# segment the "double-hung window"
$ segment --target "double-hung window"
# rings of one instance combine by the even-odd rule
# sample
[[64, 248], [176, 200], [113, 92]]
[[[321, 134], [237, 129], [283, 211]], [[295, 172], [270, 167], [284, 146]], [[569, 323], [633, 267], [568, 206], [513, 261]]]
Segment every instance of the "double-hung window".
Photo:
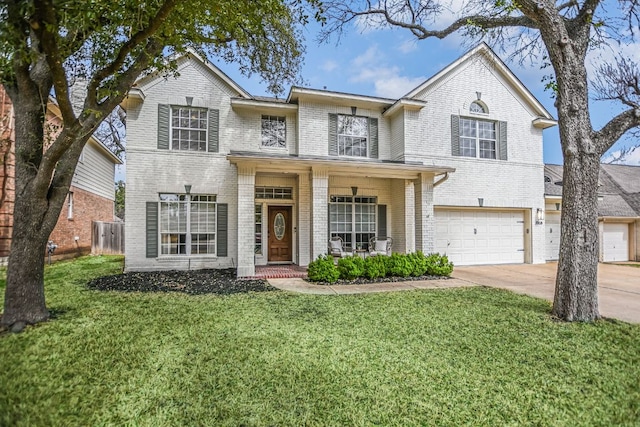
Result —
[[286, 148], [286, 122], [285, 117], [279, 117], [275, 116], [263, 115], [261, 120], [262, 126], [262, 147], [279, 148]]
[[337, 115], [338, 155], [344, 156], [361, 157], [367, 157], [368, 153], [369, 131], [368, 118], [364, 117], [342, 115]]
[[487, 159], [496, 159], [497, 136], [496, 133], [496, 122], [466, 118], [460, 118], [460, 155], [467, 157], [477, 157]]
[[201, 151], [203, 152], [207, 150], [207, 136], [208, 110], [203, 108], [181, 107], [171, 106], [171, 150]]
[[160, 194], [160, 216], [159, 221], [161, 249], [160, 254], [165, 255], [194, 255], [203, 254], [216, 255], [216, 227], [217, 219], [216, 214], [217, 208], [215, 195], [162, 194]]
[[369, 240], [376, 235], [376, 197], [331, 196], [330, 211], [330, 237], [337, 236], [341, 237], [346, 246], [352, 248], [367, 248]]

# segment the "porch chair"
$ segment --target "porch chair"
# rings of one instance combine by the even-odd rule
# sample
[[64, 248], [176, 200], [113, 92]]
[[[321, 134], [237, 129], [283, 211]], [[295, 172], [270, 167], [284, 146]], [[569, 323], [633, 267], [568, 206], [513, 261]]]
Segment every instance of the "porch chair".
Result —
[[353, 253], [345, 250], [343, 239], [339, 236], [333, 236], [329, 241], [329, 254], [335, 257], [341, 258], [354, 255]]
[[369, 241], [369, 256], [381, 255], [385, 255], [390, 256], [392, 248], [393, 240], [391, 237], [372, 237]]

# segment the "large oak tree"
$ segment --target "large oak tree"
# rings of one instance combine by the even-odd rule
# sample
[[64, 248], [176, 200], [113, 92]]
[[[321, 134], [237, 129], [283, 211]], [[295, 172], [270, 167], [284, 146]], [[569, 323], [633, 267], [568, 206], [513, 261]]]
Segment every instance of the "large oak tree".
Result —
[[605, 46], [614, 50], [620, 46], [633, 41], [639, 30], [640, 18], [640, 2], [633, 0], [610, 1], [605, 5], [603, 0], [464, 0], [457, 2], [442, 0], [325, 0], [327, 24], [324, 33], [325, 38], [343, 32], [351, 23], [366, 28], [404, 28], [418, 39], [443, 38], [458, 32], [470, 40], [485, 38], [493, 45], [499, 45], [513, 55], [552, 65], [553, 79], [547, 84], [555, 90], [561, 144], [564, 158], [563, 203], [560, 252], [553, 309], [553, 315], [568, 321], [590, 321], [598, 318], [597, 278], [598, 258], [597, 193], [600, 158], [624, 133], [640, 129], [640, 74], [637, 64], [628, 58], [620, 57], [611, 63], [601, 64], [599, 76], [593, 78], [594, 99], [618, 100], [623, 109], [600, 129], [594, 129], [589, 112], [589, 85], [586, 63], [587, 54], [592, 48]]
[[[48, 319], [43, 280], [45, 246], [54, 227], [69, 189], [75, 167], [85, 142], [101, 123], [121, 102], [140, 75], [149, 72], [170, 74], [176, 70], [171, 57], [188, 49], [238, 63], [245, 74], [260, 73], [273, 93], [281, 92], [284, 84], [297, 82], [303, 48], [299, 25], [308, 21], [307, 10], [317, 18], [317, 0], [108, 0], [0, 0], [0, 78], [13, 102], [15, 114], [15, 211], [11, 249], [8, 264], [4, 309], [1, 324], [16, 329]], [[45, 128], [45, 115], [50, 98], [58, 105], [63, 124], [57, 134], [48, 134]], [[70, 88], [75, 81], [82, 81], [87, 89], [79, 110], [71, 100]]]

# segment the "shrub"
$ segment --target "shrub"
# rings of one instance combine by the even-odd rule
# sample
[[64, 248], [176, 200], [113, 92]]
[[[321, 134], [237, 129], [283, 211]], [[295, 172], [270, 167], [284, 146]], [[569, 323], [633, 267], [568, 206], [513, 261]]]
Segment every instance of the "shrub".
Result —
[[449, 261], [447, 255], [441, 255], [438, 253], [432, 253], [426, 257], [427, 265], [427, 269], [426, 273], [430, 275], [441, 276], [450, 276], [453, 270], [453, 263]]
[[377, 255], [369, 257], [364, 260], [365, 274], [369, 279], [374, 279], [386, 276], [387, 272], [387, 256], [383, 255]]
[[412, 264], [413, 268], [411, 275], [417, 277], [422, 276], [426, 273], [427, 269], [427, 258], [422, 251], [418, 251], [407, 255]]
[[405, 277], [410, 276], [413, 270], [413, 265], [411, 261], [407, 255], [394, 253], [389, 257], [390, 259], [389, 263], [392, 267], [388, 269], [387, 274], [391, 273], [392, 276]]
[[320, 281], [329, 283], [333, 283], [337, 281], [340, 275], [339, 271], [334, 264], [333, 257], [329, 254], [324, 256], [320, 255], [317, 259], [309, 263], [307, 273], [308, 279], [312, 281]]
[[339, 259], [337, 268], [339, 272], [341, 279], [348, 280], [353, 280], [364, 275], [365, 268], [364, 267], [364, 260], [359, 256], [355, 255]]

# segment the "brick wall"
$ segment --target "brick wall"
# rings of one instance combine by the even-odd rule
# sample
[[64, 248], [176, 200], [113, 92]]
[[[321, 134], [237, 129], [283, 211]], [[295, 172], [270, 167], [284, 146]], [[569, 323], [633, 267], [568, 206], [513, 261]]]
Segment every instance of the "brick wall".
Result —
[[3, 87], [0, 84], [0, 257], [7, 257], [9, 253], [13, 221], [13, 210], [15, 198], [15, 152], [13, 142], [14, 138], [13, 129], [13, 110], [11, 102]]
[[[91, 241], [92, 221], [101, 221], [110, 222], [114, 220], [113, 208], [114, 210], [113, 200], [111, 200], [72, 186], [69, 191], [73, 193], [73, 201], [72, 218], [69, 218], [69, 198], [68, 196], [62, 209], [55, 228], [49, 239], [59, 246], [54, 253], [58, 256], [67, 255], [78, 255], [91, 253]], [[78, 240], [74, 239], [78, 236]]]

